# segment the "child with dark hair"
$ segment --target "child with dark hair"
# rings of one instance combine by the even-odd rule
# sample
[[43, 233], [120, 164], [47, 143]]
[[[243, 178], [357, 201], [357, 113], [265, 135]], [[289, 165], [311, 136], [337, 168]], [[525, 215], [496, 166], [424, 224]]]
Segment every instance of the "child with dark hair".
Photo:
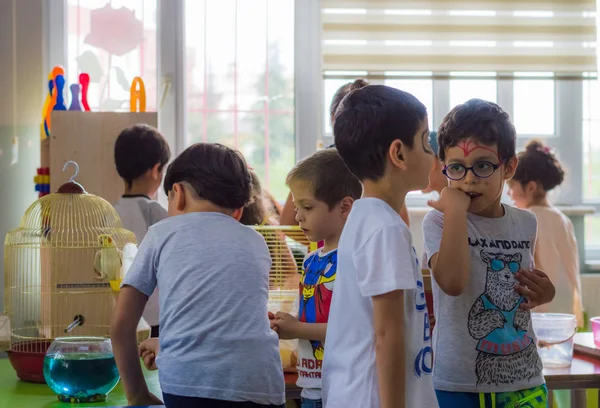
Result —
[[426, 107], [412, 95], [387, 86], [372, 85], [350, 92], [343, 100], [336, 112], [334, 127], [335, 145], [345, 165], [363, 184], [363, 197], [354, 203], [339, 240], [337, 262], [340, 274], [336, 276], [335, 293], [331, 302], [323, 369], [323, 394], [325, 406], [332, 408], [365, 407], [400, 408], [437, 408], [431, 380], [432, 361], [429, 322], [421, 272], [409, 228], [399, 215], [407, 193], [427, 187], [433, 157], [428, 141], [429, 130]]
[[[336, 112], [340, 104], [346, 95], [352, 91], [363, 88], [370, 84], [367, 80], [360, 78], [343, 85], [337, 90], [332, 98], [329, 110], [329, 120], [333, 127]], [[281, 217], [281, 225], [298, 225], [294, 218], [295, 216], [291, 193], [290, 193], [283, 209]], [[403, 205], [400, 210], [400, 215], [407, 225], [410, 225], [410, 217], [406, 205]], [[335, 144], [328, 147], [335, 147]]]
[[572, 313], [576, 315], [579, 326], [583, 326], [584, 322], [579, 265], [578, 248], [573, 225], [570, 219], [552, 205], [548, 199], [547, 194], [562, 183], [565, 173], [558, 159], [552, 151], [539, 140], [533, 140], [527, 144], [525, 151], [518, 154], [519, 163], [513, 177], [508, 183], [510, 196], [518, 208], [527, 209], [535, 214], [538, 221], [538, 239], [536, 243], [534, 254], [537, 266], [545, 271], [553, 281], [557, 289], [556, 296], [551, 303], [537, 307], [534, 311], [539, 312]]
[[[123, 179], [125, 186], [125, 191], [122, 197], [114, 206], [121, 219], [124, 228], [134, 232], [138, 245], [142, 242], [150, 226], [167, 217], [167, 211], [156, 201], [150, 198], [156, 195], [162, 181], [164, 168], [170, 159], [170, 149], [165, 139], [157, 129], [145, 124], [138, 124], [125, 129], [118, 135], [114, 149], [114, 159], [118, 174]], [[144, 319], [151, 327], [151, 337], [159, 337], [159, 316], [158, 293], [154, 292], [149, 299], [143, 314]]]
[[286, 181], [291, 190], [296, 211], [296, 219], [307, 236], [313, 242], [323, 241], [323, 247], [307, 255], [304, 260], [298, 299], [299, 308], [297, 318], [287, 313], [279, 312], [272, 316], [272, 328], [278, 332], [281, 339], [298, 339], [298, 361], [297, 365], [298, 377], [297, 385], [302, 388], [302, 408], [319, 408], [323, 406], [322, 397], [321, 371], [323, 360], [325, 337], [330, 307], [337, 271], [337, 248], [339, 239], [354, 201], [361, 197], [362, 189], [360, 182], [346, 168], [336, 149], [330, 148], [319, 151], [298, 163], [288, 174]]
[[516, 133], [508, 115], [496, 104], [478, 99], [472, 99], [448, 112], [438, 131], [439, 156], [444, 165], [442, 170], [448, 181], [438, 200], [428, 202], [434, 209], [427, 214], [422, 225], [428, 263], [432, 273], [436, 324], [433, 341], [435, 357], [433, 381], [440, 408], [493, 406], [501, 408], [526, 404], [531, 407], [547, 407], [547, 393], [529, 309], [551, 301], [554, 296], [554, 287], [545, 274], [534, 268], [534, 250], [536, 242], [537, 224], [534, 214], [501, 203], [504, 182], [513, 176], [517, 167], [515, 147]]
[[[139, 353], [148, 364], [156, 357], [156, 365], [160, 371], [160, 383], [166, 407], [245, 407], [280, 406], [285, 402], [284, 382], [277, 335], [270, 329], [267, 305], [271, 261], [268, 248], [260, 234], [238, 222], [251, 195], [251, 178], [241, 153], [220, 144], [199, 143], [189, 147], [172, 162], [167, 171], [164, 187], [168, 197], [170, 217], [151, 227], [123, 281], [111, 328], [111, 338], [115, 357], [129, 404], [135, 406], [160, 404], [160, 400], [149, 392], [141, 370]], [[143, 342], [138, 353], [135, 330], [148, 297], [156, 287], [160, 288], [160, 338]]]

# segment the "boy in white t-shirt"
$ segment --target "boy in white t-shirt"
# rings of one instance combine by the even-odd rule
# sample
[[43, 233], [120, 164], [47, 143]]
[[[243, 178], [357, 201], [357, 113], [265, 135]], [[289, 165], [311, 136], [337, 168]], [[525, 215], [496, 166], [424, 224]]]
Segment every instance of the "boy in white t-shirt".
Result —
[[302, 408], [322, 408], [321, 372], [327, 323], [337, 270], [337, 248], [339, 239], [353, 204], [362, 195], [362, 187], [358, 179], [348, 171], [335, 148], [329, 148], [318, 152], [299, 162], [289, 173], [286, 180], [291, 192], [296, 210], [296, 219], [308, 238], [312, 242], [323, 242], [323, 247], [307, 255], [303, 263], [303, 272], [300, 281], [298, 319], [284, 312], [277, 312], [271, 319], [271, 327], [277, 331], [281, 339], [299, 339], [297, 367], [298, 377], [297, 385], [302, 388]]
[[[149, 227], [167, 217], [167, 210], [156, 201], [149, 198], [156, 195], [162, 181], [163, 171], [170, 158], [170, 150], [167, 142], [158, 130], [148, 125], [138, 124], [125, 129], [120, 133], [115, 143], [114, 154], [115, 163], [119, 176], [123, 179], [125, 186], [125, 191], [122, 197], [114, 206], [121, 219], [124, 228], [135, 233], [139, 247], [148, 231]], [[151, 337], [159, 337], [159, 316], [158, 295], [156, 291], [149, 299], [143, 314], [144, 320], [152, 327]]]
[[421, 272], [409, 229], [398, 214], [409, 191], [425, 189], [428, 184], [428, 175], [434, 157], [428, 142], [429, 131], [426, 107], [411, 94], [386, 86], [372, 85], [352, 92], [343, 100], [336, 114], [334, 127], [335, 145], [346, 166], [363, 184], [363, 197], [355, 202], [339, 241], [338, 252], [339, 273], [331, 306], [323, 368], [323, 394], [325, 406], [329, 408], [359, 407], [364, 408], [424, 408], [437, 407], [432, 381], [432, 351], [430, 343], [430, 328]]

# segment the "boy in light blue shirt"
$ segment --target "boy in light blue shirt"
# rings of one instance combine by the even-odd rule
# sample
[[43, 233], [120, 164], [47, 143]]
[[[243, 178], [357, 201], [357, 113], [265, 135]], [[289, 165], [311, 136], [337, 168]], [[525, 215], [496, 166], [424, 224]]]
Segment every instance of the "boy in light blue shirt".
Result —
[[250, 198], [251, 180], [245, 161], [239, 153], [223, 145], [198, 143], [185, 150], [168, 168], [164, 185], [169, 198], [169, 217], [150, 228], [128, 273], [124, 279], [111, 330], [113, 349], [129, 405], [155, 405], [162, 402], [149, 392], [142, 373], [136, 341], [135, 330], [147, 300], [155, 288], [159, 287], [160, 323], [160, 355], [155, 345], [151, 347], [156, 359], [164, 401], [167, 407], [276, 407], [285, 403], [285, 388], [277, 334], [271, 331], [267, 314], [268, 280], [271, 263], [268, 247], [259, 233], [237, 222]]

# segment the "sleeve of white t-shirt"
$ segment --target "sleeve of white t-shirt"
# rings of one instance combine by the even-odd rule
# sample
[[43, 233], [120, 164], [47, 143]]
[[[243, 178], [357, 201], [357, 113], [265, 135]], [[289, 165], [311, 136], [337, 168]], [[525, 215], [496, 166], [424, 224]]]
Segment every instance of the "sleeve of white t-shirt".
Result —
[[410, 232], [406, 226], [398, 224], [393, 224], [381, 227], [372, 234], [363, 245], [353, 256], [353, 261], [356, 271], [359, 289], [362, 296], [371, 297], [400, 290], [417, 288], [414, 272], [415, 255], [412, 248]]
[[140, 246], [134, 259], [122, 282], [122, 286], [127, 285], [133, 287], [146, 295], [150, 297], [154, 291], [157, 285], [156, 271], [157, 251], [157, 231], [151, 228], [146, 235]]
[[423, 267], [429, 267], [429, 263], [433, 255], [439, 252], [441, 245], [444, 221], [442, 213], [436, 210], [430, 210], [425, 216], [422, 225], [422, 231], [425, 249], [426, 259], [427, 263]]

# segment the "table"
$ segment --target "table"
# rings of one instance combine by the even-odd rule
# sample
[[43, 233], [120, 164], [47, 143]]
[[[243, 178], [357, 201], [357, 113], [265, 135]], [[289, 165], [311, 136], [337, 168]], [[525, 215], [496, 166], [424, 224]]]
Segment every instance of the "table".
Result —
[[[547, 369], [543, 371], [546, 381], [549, 390], [562, 390], [566, 389], [571, 391], [571, 407], [575, 408], [586, 407], [586, 389], [600, 389], [600, 360], [575, 352], [571, 367]], [[596, 406], [600, 407], [600, 403]], [[549, 404], [550, 408], [553, 405]]]
[[[14, 371], [7, 358], [0, 358], [0, 407], [37, 408], [64, 408], [85, 407], [85, 404], [76, 405], [58, 402], [55, 394], [44, 384], [36, 384], [19, 381]], [[127, 406], [127, 401], [120, 381], [115, 389], [110, 393], [107, 402], [90, 404], [91, 407]], [[151, 392], [158, 396], [162, 394], [159, 383], [157, 371], [149, 371], [144, 368], [144, 374], [149, 388]], [[286, 394], [288, 399], [296, 399], [300, 398], [300, 390], [295, 384], [297, 377], [295, 374], [286, 374]]]

